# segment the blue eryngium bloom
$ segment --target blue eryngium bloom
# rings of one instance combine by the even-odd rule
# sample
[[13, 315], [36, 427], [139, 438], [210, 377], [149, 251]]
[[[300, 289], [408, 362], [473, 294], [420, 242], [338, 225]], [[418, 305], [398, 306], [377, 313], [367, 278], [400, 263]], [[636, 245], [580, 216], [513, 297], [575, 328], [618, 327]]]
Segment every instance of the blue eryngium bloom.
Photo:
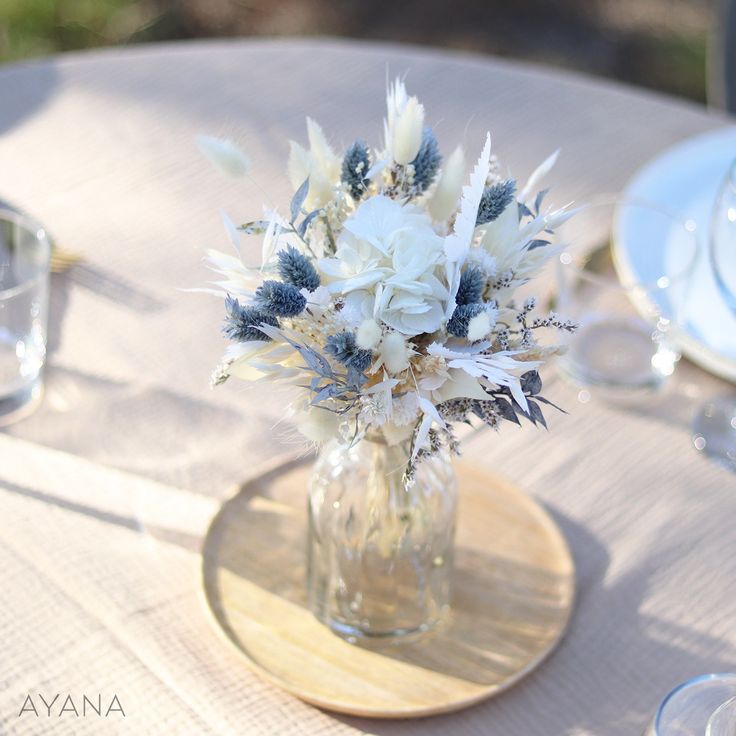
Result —
[[292, 317], [301, 313], [306, 305], [306, 299], [295, 285], [271, 280], [266, 280], [258, 287], [255, 293], [255, 306], [267, 313], [279, 317]]
[[414, 168], [414, 184], [420, 192], [425, 191], [433, 181], [436, 176], [439, 169], [442, 158], [439, 152], [438, 144], [431, 128], [426, 127], [423, 132], [423, 136], [421, 146], [415, 158], [411, 163]]
[[447, 324], [447, 332], [457, 337], [467, 337], [469, 324], [472, 319], [486, 310], [486, 305], [479, 303], [473, 303], [469, 304], [459, 304], [455, 309], [450, 319]]
[[485, 224], [496, 220], [513, 200], [516, 192], [516, 182], [512, 179], [487, 187], [484, 191], [480, 201], [476, 222], [476, 225]]
[[484, 289], [486, 281], [486, 277], [483, 271], [479, 267], [471, 266], [462, 272], [456, 297], [456, 303], [460, 305], [480, 302]]
[[340, 363], [361, 373], [365, 371], [370, 365], [372, 358], [372, 351], [359, 348], [356, 343], [355, 335], [347, 331], [343, 331], [327, 338], [324, 351], [333, 356]]
[[318, 288], [320, 284], [320, 279], [315, 268], [309, 259], [292, 246], [290, 244], [286, 249], [279, 251], [277, 255], [279, 262], [278, 266], [279, 274], [283, 280], [299, 289], [303, 288], [310, 292]]
[[370, 167], [370, 156], [366, 144], [359, 140], [354, 142], [346, 152], [343, 160], [341, 174], [341, 181], [347, 184], [351, 195], [355, 200], [359, 200], [364, 194], [369, 183], [369, 180], [366, 175]]
[[224, 334], [229, 338], [236, 341], [243, 342], [254, 340], [267, 341], [271, 339], [259, 329], [260, 325], [265, 324], [278, 327], [278, 322], [276, 318], [254, 307], [243, 306], [234, 298], [228, 295], [225, 302], [227, 314], [223, 328]]

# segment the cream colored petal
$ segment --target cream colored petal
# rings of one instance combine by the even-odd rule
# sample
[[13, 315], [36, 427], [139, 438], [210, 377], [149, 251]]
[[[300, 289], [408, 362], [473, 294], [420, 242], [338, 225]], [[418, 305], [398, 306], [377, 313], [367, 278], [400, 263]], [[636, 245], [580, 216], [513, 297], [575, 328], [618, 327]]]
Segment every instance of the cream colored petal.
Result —
[[295, 190], [300, 186], [309, 175], [312, 168], [311, 157], [308, 151], [299, 144], [294, 141], [290, 141], [290, 151], [287, 168], [288, 177], [292, 186]]
[[462, 369], [451, 369], [448, 370], [450, 378], [441, 386], [433, 392], [433, 398], [439, 403], [456, 398], [466, 398], [482, 400], [486, 400], [489, 398], [487, 393], [481, 387], [477, 379], [471, 376]]
[[442, 171], [437, 185], [428, 202], [428, 209], [434, 221], [439, 222], [446, 221], [456, 209], [461, 195], [465, 176], [465, 158], [463, 148], [459, 145], [448, 158]]

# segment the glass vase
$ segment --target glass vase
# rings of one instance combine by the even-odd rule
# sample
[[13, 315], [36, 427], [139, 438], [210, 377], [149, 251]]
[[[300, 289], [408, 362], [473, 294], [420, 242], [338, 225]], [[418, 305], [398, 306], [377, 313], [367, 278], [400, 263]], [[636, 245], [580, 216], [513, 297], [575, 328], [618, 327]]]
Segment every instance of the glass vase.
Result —
[[324, 446], [316, 462], [310, 481], [308, 504], [308, 549], [307, 580], [309, 604], [316, 617], [338, 634], [350, 640], [365, 638], [396, 639], [425, 632], [439, 622], [449, 608], [457, 498], [455, 476], [449, 457], [442, 453], [418, 463], [414, 479], [407, 481], [404, 474], [409, 456], [409, 443], [391, 446], [380, 438], [364, 439], [352, 445], [336, 439]]

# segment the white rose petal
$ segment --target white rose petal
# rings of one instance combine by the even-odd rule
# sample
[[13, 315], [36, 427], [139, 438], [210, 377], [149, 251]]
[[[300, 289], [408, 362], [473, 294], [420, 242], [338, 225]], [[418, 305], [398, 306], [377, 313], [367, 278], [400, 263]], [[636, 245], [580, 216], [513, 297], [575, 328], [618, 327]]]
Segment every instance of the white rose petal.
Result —
[[322, 308], [328, 307], [331, 303], [332, 298], [329, 289], [321, 284], [314, 291], [310, 292], [304, 288], [300, 290], [307, 300], [307, 303], [311, 306], [316, 306]]
[[447, 286], [439, 277], [444, 277], [443, 258], [444, 240], [435, 232], [427, 213], [412, 205], [403, 205], [385, 196], [375, 196], [361, 203], [355, 213], [345, 221], [334, 257], [319, 259], [318, 266], [331, 292], [345, 296], [346, 308], [359, 317], [357, 324], [372, 316], [378, 322], [382, 322], [406, 336], [435, 332], [441, 326], [448, 298]]

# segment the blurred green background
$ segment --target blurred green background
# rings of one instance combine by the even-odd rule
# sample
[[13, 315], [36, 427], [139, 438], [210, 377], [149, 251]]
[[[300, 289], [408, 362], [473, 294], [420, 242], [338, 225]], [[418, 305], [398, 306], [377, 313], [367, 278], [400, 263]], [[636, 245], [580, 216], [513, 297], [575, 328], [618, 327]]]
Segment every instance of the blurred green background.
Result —
[[601, 75], [704, 102], [706, 85], [706, 46], [712, 4], [707, 0], [452, 0], [243, 0], [0, 0], [0, 60], [7, 61], [66, 51], [110, 45], [222, 36], [331, 35], [368, 39], [379, 39], [485, 52]]

